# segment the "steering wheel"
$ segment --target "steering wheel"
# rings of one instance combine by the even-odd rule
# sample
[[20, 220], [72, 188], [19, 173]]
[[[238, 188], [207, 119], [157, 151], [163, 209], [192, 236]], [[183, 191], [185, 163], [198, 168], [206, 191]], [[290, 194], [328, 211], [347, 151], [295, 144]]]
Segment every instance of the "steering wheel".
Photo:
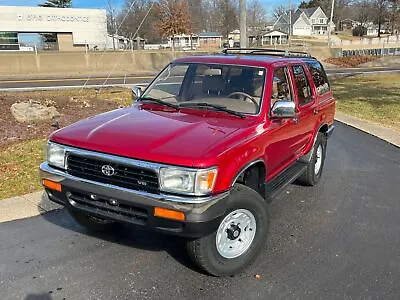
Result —
[[227, 96], [229, 97], [227, 98], [232, 98], [232, 96], [239, 95], [244, 97], [245, 100], [247, 98], [251, 100], [256, 107], [257, 110], [259, 107], [259, 105], [255, 99], [250, 95], [244, 92], [236, 91], [238, 92], [233, 92]]

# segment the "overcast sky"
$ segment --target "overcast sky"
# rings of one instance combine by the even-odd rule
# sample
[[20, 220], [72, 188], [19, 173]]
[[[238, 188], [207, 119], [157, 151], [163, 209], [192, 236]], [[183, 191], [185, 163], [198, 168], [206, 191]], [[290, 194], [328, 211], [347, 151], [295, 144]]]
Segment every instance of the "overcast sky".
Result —
[[[80, 8], [106, 8], [108, 0], [73, 0], [73, 7]], [[45, 0], [0, 0], [0, 5], [6, 5], [29, 6], [36, 6], [41, 3], [45, 2]], [[270, 14], [272, 10], [275, 6], [282, 5], [288, 5], [289, 1], [273, 0], [260, 0], [265, 6]], [[124, 0], [110, 0], [116, 5], [120, 4], [124, 2]], [[301, 1], [293, 0], [292, 3], [298, 3]]]

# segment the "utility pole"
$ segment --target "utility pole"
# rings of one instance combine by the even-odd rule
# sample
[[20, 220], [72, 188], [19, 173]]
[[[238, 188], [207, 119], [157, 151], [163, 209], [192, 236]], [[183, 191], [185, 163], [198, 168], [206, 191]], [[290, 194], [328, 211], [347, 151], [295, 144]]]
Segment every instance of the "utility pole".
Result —
[[246, 25], [247, 13], [246, 0], [240, 0], [240, 47], [242, 48], [246, 48], [247, 46], [247, 23]]
[[330, 25], [331, 25], [333, 19], [334, 7], [335, 0], [332, 0], [331, 10], [330, 19], [329, 23], [327, 27], [328, 31], [328, 47], [331, 47], [331, 29]]
[[291, 46], [291, 42], [292, 30], [292, 11], [291, 0], [289, 0], [289, 26], [288, 39], [289, 47]]

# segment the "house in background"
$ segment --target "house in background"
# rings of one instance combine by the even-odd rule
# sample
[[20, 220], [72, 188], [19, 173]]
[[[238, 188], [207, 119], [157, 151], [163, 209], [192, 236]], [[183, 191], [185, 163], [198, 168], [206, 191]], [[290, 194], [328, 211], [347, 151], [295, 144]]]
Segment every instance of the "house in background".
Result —
[[240, 31], [241, 30], [237, 29], [232, 31], [228, 34], [228, 40], [231, 40], [235, 42], [239, 42], [240, 40]]
[[340, 28], [338, 29], [342, 31], [346, 31], [350, 32], [356, 27], [360, 25], [361, 25], [361, 23], [355, 20], [349, 19], [343, 19], [345, 20], [341, 20], [339, 26]]
[[277, 30], [270, 30], [263, 32], [259, 32], [256, 34], [250, 34], [249, 37], [249, 45], [252, 46], [260, 46], [279, 45], [283, 45], [288, 43], [288, 34], [284, 32]]
[[[288, 40], [288, 34], [285, 32], [273, 29], [273, 24], [266, 24], [265, 26], [259, 27], [248, 27], [248, 42], [249, 46], [280, 45], [287, 44]], [[240, 42], [240, 29], [233, 30], [235, 31], [230, 32], [228, 36], [229, 46], [233, 48], [234, 44]]]
[[212, 32], [202, 32], [197, 34], [198, 42], [198, 47], [201, 48], [221, 48], [222, 46], [222, 35], [218, 33]]
[[334, 22], [330, 23], [327, 16], [319, 6], [314, 8], [302, 9], [298, 9], [291, 15], [292, 22], [290, 22], [289, 12], [286, 12], [279, 17], [276, 21], [273, 29], [289, 33], [290, 23], [292, 23], [292, 29], [291, 31], [293, 35], [305, 36], [320, 35], [324, 35], [328, 34], [328, 30], [333, 31], [335, 27]]
[[177, 35], [168, 38], [167, 44], [168, 48], [174, 48], [186, 50], [194, 49], [215, 48], [222, 48], [222, 35], [214, 32], [200, 32], [202, 33], [190, 34], [192, 35], [184, 34]]

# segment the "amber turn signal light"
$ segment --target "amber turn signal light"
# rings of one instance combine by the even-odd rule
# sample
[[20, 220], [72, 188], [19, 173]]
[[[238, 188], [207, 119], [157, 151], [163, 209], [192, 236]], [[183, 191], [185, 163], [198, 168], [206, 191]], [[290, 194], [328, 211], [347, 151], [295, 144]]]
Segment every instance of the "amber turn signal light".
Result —
[[154, 210], [154, 216], [157, 217], [175, 220], [182, 221], [186, 220], [185, 219], [185, 216], [183, 212], [173, 210], [157, 207], [155, 207]]
[[63, 191], [62, 190], [61, 184], [47, 179], [43, 179], [42, 182], [43, 186], [52, 190], [54, 190], [59, 192]]

